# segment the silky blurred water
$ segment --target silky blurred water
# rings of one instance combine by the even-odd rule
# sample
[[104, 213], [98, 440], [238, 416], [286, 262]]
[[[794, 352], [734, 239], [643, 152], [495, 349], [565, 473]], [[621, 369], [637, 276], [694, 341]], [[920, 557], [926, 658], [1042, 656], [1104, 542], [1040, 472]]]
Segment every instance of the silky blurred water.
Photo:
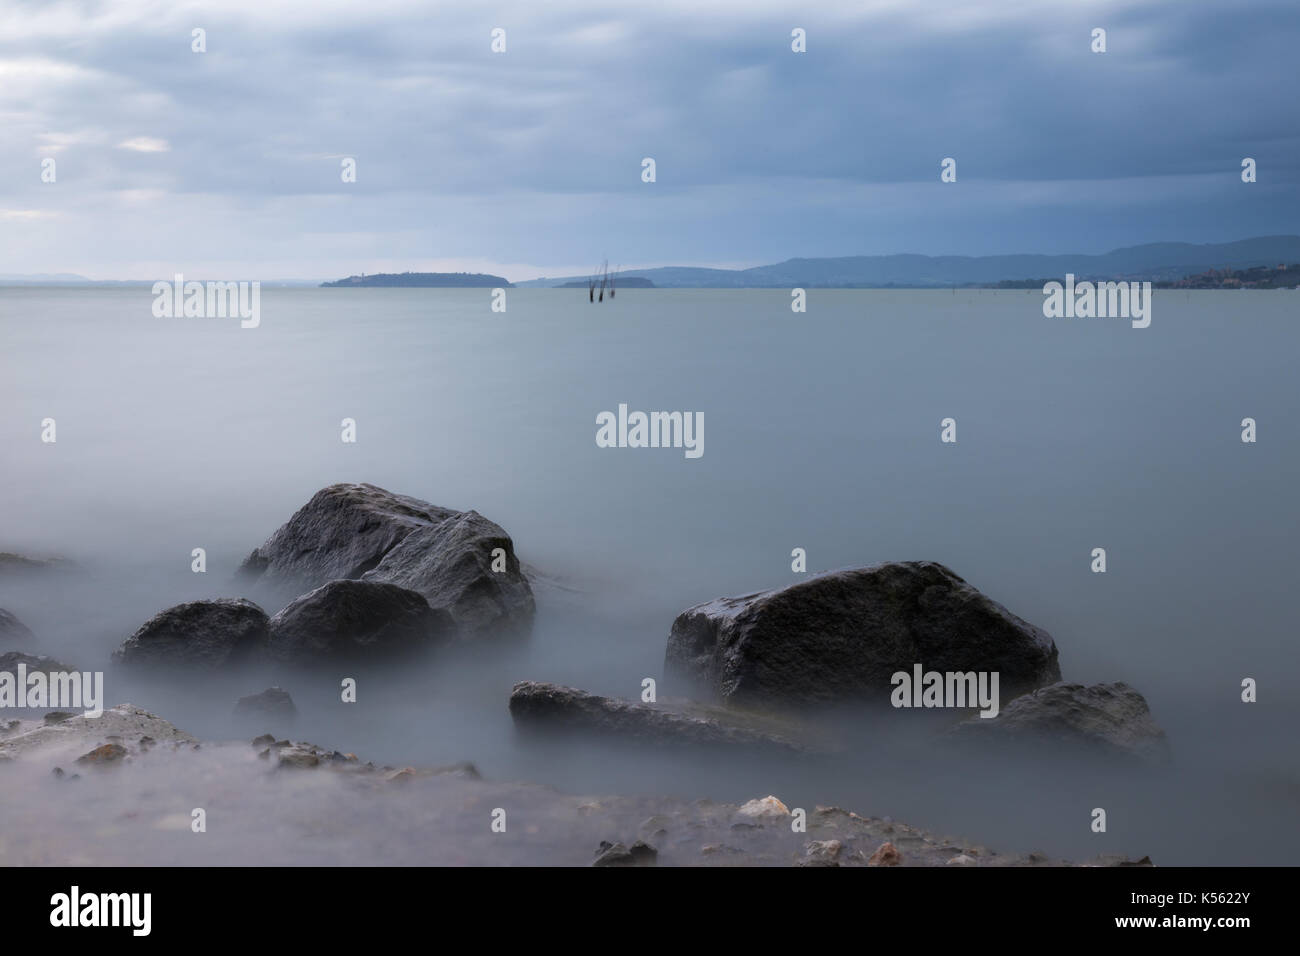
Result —
[[[269, 675], [291, 691], [302, 713], [291, 735], [395, 764], [474, 760], [487, 775], [574, 787], [748, 799], [753, 788], [968, 833], [987, 843], [1080, 856], [1129, 850], [1168, 863], [1292, 862], [1300, 843], [1298, 651], [1294, 635], [1300, 406], [1295, 373], [1297, 293], [1156, 291], [1149, 329], [1118, 319], [1044, 319], [1041, 292], [810, 291], [806, 314], [791, 312], [789, 291], [622, 290], [616, 301], [590, 306], [583, 290], [508, 290], [506, 313], [491, 312], [491, 290], [262, 289], [260, 328], [242, 329], [237, 319], [155, 319], [150, 288], [0, 288], [0, 551], [65, 555], [79, 565], [73, 574], [0, 579], [0, 603], [33, 628], [40, 650], [91, 670], [152, 613], [186, 599], [237, 594], [236, 565], [323, 485], [363, 480], [448, 507], [478, 510], [508, 529], [523, 560], [569, 589], [540, 585], [537, 630], [526, 649], [480, 648], [419, 672], [361, 682], [357, 705], [340, 704], [335, 683], [285, 672]], [[806, 548], [810, 571], [903, 558], [937, 560], [1057, 639], [1066, 680], [1126, 680], [1144, 693], [1174, 746], [1176, 768], [1159, 781], [1122, 775], [1063, 783], [1055, 769], [1031, 766], [1000, 772], [932, 767], [921, 752], [906, 766], [844, 764], [816, 775], [758, 764], [732, 767], [595, 752], [547, 753], [515, 738], [505, 706], [512, 682], [531, 677], [634, 698], [645, 676], [661, 678], [664, 643], [674, 614], [701, 600], [790, 583], [791, 549]], [[200, 736], [237, 737], [232, 700], [267, 685], [249, 680], [156, 683], [110, 671], [108, 704], [130, 699]], [[595, 415], [619, 407], [704, 413], [704, 456], [691, 460], [679, 449], [599, 449]], [[1113, 806], [1109, 834], [1090, 833], [1088, 811]], [[1242, 678], [1259, 680], [1259, 703], [1240, 702]], [[1107, 549], [1108, 573], [1091, 574], [1091, 550]], [[940, 420], [956, 419], [958, 442], [940, 443]], [[1239, 440], [1244, 417], [1258, 420], [1258, 443]], [[208, 573], [190, 572], [193, 548], [207, 549]], [[341, 419], [356, 419], [358, 442], [341, 442]], [[41, 443], [44, 418], [57, 420], [57, 444]]]

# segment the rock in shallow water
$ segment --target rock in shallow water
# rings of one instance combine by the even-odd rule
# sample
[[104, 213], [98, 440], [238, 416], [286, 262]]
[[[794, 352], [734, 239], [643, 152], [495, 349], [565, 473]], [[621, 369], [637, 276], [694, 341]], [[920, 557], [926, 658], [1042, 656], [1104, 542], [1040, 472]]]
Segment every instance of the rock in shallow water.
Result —
[[734, 598], [721, 598], [683, 611], [674, 622], [666, 650], [665, 669], [730, 703], [800, 707], [841, 703], [888, 704], [892, 675], [921, 663], [927, 671], [998, 671], [1003, 698], [1061, 680], [1056, 645], [1048, 633], [1028, 623], [976, 590], [947, 568], [934, 562], [896, 562], [821, 574], [787, 587]]
[[334, 579], [355, 579], [375, 567], [384, 555], [414, 530], [439, 523], [456, 513], [407, 496], [395, 494], [369, 484], [337, 484], [322, 489], [246, 559], [240, 570], [245, 576], [278, 586], [314, 588]]
[[455, 637], [455, 625], [447, 611], [431, 608], [422, 595], [395, 585], [369, 581], [335, 580], [293, 601], [269, 621], [268, 653], [276, 660], [302, 663], [365, 662], [382, 660], [424, 650]]
[[[535, 610], [533, 593], [521, 570], [511, 539], [500, 527], [472, 510], [449, 518], [436, 525], [414, 531], [386, 555], [376, 568], [364, 575], [363, 579], [393, 583], [420, 592], [433, 607], [446, 609], [456, 621], [462, 637], [472, 638], [489, 634], [526, 634], [531, 628]], [[493, 570], [494, 561], [501, 570]]]
[[64, 571], [74, 567], [72, 563], [66, 559], [56, 557], [40, 558], [8, 552], [0, 552], [0, 575], [14, 573], [21, 574], [54, 571]]
[[269, 688], [259, 693], [238, 698], [234, 708], [235, 717], [246, 719], [292, 719], [296, 714], [296, 708], [288, 692], [278, 686]]
[[671, 710], [662, 705], [654, 705], [598, 696], [581, 690], [543, 682], [525, 681], [514, 684], [509, 703], [511, 715], [517, 727], [525, 729], [579, 732], [657, 747], [731, 747], [766, 749], [785, 753], [800, 753], [809, 749], [795, 734], [784, 734], [757, 720], [745, 721], [737, 715], [713, 712], [702, 709]]
[[1060, 682], [1014, 699], [1004, 706], [997, 717], [989, 719], [972, 718], [953, 728], [952, 739], [960, 741], [985, 741], [1023, 744], [1036, 742], [1057, 749], [1064, 747], [1089, 751], [1105, 755], [1119, 755], [1157, 761], [1167, 758], [1169, 752], [1165, 732], [1154, 722], [1145, 698], [1136, 690], [1123, 682], [1088, 685]]
[[210, 670], [239, 665], [255, 660], [265, 646], [268, 636], [268, 617], [259, 606], [245, 599], [217, 599], [185, 603], [162, 611], [149, 620], [114, 653], [114, 661], [130, 665], [183, 667], [187, 670]]
[[592, 866], [597, 867], [626, 866], [653, 866], [657, 861], [658, 854], [655, 848], [643, 841], [637, 840], [630, 848], [622, 843], [613, 843], [602, 841]]
[[473, 511], [459, 512], [367, 484], [338, 484], [324, 488], [246, 559], [241, 569], [243, 576], [277, 588], [315, 588], [333, 580], [361, 579], [398, 585], [420, 592], [433, 607], [449, 611], [467, 638], [500, 631], [519, 633], [530, 630], [535, 609], [532, 594], [515, 555], [512, 540], [500, 527]]

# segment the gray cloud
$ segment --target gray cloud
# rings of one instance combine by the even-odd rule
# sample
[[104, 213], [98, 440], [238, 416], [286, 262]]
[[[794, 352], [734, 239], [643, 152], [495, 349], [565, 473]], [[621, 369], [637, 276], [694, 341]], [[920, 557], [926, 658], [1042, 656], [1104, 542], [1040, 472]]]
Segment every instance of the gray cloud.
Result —
[[[1295, 230], [1300, 204], [1300, 109], [1292, 93], [1300, 11], [1293, 3], [1169, 2], [827, 3], [808, 10], [772, 3], [434, 5], [425, 3], [0, 3], [1, 227], [12, 271], [77, 271], [95, 276], [152, 278], [178, 271], [258, 277], [330, 277], [363, 269], [472, 267], [503, 271], [512, 279], [584, 269], [605, 256], [630, 265], [754, 263], [796, 256], [896, 252], [1092, 251], [1158, 239], [1216, 241]], [[1260, 182], [1243, 186], [1237, 169], [1247, 154], [1260, 162]], [[796, 25], [808, 30], [808, 54], [791, 54], [788, 33]], [[938, 183], [938, 162], [958, 158], [958, 184]], [[58, 162], [58, 183], [40, 183], [40, 160], [48, 155]], [[1109, 53], [1088, 51], [1092, 27], [1107, 28]], [[339, 182], [343, 156], [359, 161], [358, 183]], [[489, 31], [506, 28], [508, 53], [491, 54]], [[208, 53], [190, 53], [190, 30], [206, 28]], [[658, 162], [658, 183], [638, 178], [643, 155]]]

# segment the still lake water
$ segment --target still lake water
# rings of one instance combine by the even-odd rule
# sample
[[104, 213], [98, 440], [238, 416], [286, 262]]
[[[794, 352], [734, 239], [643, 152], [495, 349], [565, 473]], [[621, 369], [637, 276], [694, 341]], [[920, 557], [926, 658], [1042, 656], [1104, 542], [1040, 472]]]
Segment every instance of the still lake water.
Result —
[[[776, 793], [793, 806], [832, 803], [966, 834], [995, 847], [1086, 857], [1098, 852], [1151, 853], [1158, 863], [1293, 863], [1300, 846], [1300, 696], [1295, 617], [1300, 471], [1300, 393], [1295, 372], [1299, 295], [1293, 292], [1155, 292], [1151, 327], [1134, 330], [1126, 319], [1044, 319], [1041, 292], [810, 291], [807, 314], [792, 314], [788, 291], [624, 290], [615, 302], [589, 306], [583, 290], [510, 290], [505, 314], [490, 311], [490, 290], [262, 289], [260, 328], [242, 330], [237, 319], [155, 319], [148, 288], [0, 288], [0, 551], [67, 555], [81, 570], [45, 583], [0, 580], [0, 602], [37, 632], [40, 650], [92, 670], [153, 612], [188, 599], [240, 593], [230, 580], [238, 563], [323, 485], [360, 480], [456, 509], [476, 509], [508, 529], [523, 560], [565, 587], [538, 586], [538, 627], [525, 650], [488, 649], [343, 709], [335, 688], [276, 674], [302, 711], [292, 735], [393, 764], [475, 761], [484, 773], [593, 792], [654, 789], [731, 800]], [[806, 548], [811, 571], [897, 559], [936, 559], [1056, 639], [1067, 681], [1126, 680], [1145, 694], [1176, 753], [1170, 778], [1046, 783], [1054, 769], [1029, 767], [995, 782], [968, 767], [956, 782], [937, 768], [852, 765], [817, 780], [762, 766], [706, 767], [537, 751], [514, 737], [505, 703], [514, 680], [544, 679], [634, 698], [644, 676], [661, 677], [665, 638], [676, 612], [706, 599], [789, 583], [792, 548]], [[109, 704], [131, 699], [201, 736], [232, 737], [231, 701], [266, 686], [156, 686], [110, 672]], [[678, 449], [599, 449], [595, 415], [619, 407], [704, 413], [704, 456], [691, 461]], [[1100, 804], [1111, 813], [1111, 833], [1090, 834], [1087, 812]], [[1241, 678], [1259, 680], [1259, 704], [1240, 703]], [[192, 548], [207, 548], [208, 574], [190, 573]], [[956, 419], [958, 443], [940, 443], [940, 420]], [[1107, 549], [1107, 574], [1089, 572], [1094, 547]], [[1244, 417], [1258, 420], [1259, 442], [1239, 440]], [[42, 419], [57, 419], [57, 444], [40, 442]], [[357, 420], [357, 443], [340, 441], [341, 419]]]

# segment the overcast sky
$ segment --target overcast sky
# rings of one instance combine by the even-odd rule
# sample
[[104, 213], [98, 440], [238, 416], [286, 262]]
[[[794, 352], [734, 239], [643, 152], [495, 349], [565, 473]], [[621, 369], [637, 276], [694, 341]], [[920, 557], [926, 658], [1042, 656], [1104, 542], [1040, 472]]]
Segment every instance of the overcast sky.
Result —
[[[589, 272], [595, 264], [749, 266], [795, 257], [890, 253], [1096, 252], [1149, 241], [1213, 242], [1300, 231], [1300, 2], [898, 1], [653, 0], [642, 4], [529, 0], [525, 3], [253, 0], [76, 2], [0, 0], [0, 273], [72, 272], [96, 278], [335, 278], [362, 271], [488, 271], [517, 280]], [[958, 182], [940, 183], [940, 160], [956, 158]], [[1241, 183], [1241, 160], [1258, 161], [1258, 183]], [[342, 158], [357, 159], [357, 183], [341, 182]], [[1090, 52], [1094, 27], [1107, 29], [1107, 53]], [[641, 182], [642, 157], [656, 159], [657, 182]], [[807, 53], [791, 52], [793, 28], [807, 30]], [[506, 30], [506, 53], [491, 52], [491, 30]], [[207, 53], [190, 50], [195, 27], [206, 30]], [[40, 181], [45, 158], [55, 159], [57, 182]]]

